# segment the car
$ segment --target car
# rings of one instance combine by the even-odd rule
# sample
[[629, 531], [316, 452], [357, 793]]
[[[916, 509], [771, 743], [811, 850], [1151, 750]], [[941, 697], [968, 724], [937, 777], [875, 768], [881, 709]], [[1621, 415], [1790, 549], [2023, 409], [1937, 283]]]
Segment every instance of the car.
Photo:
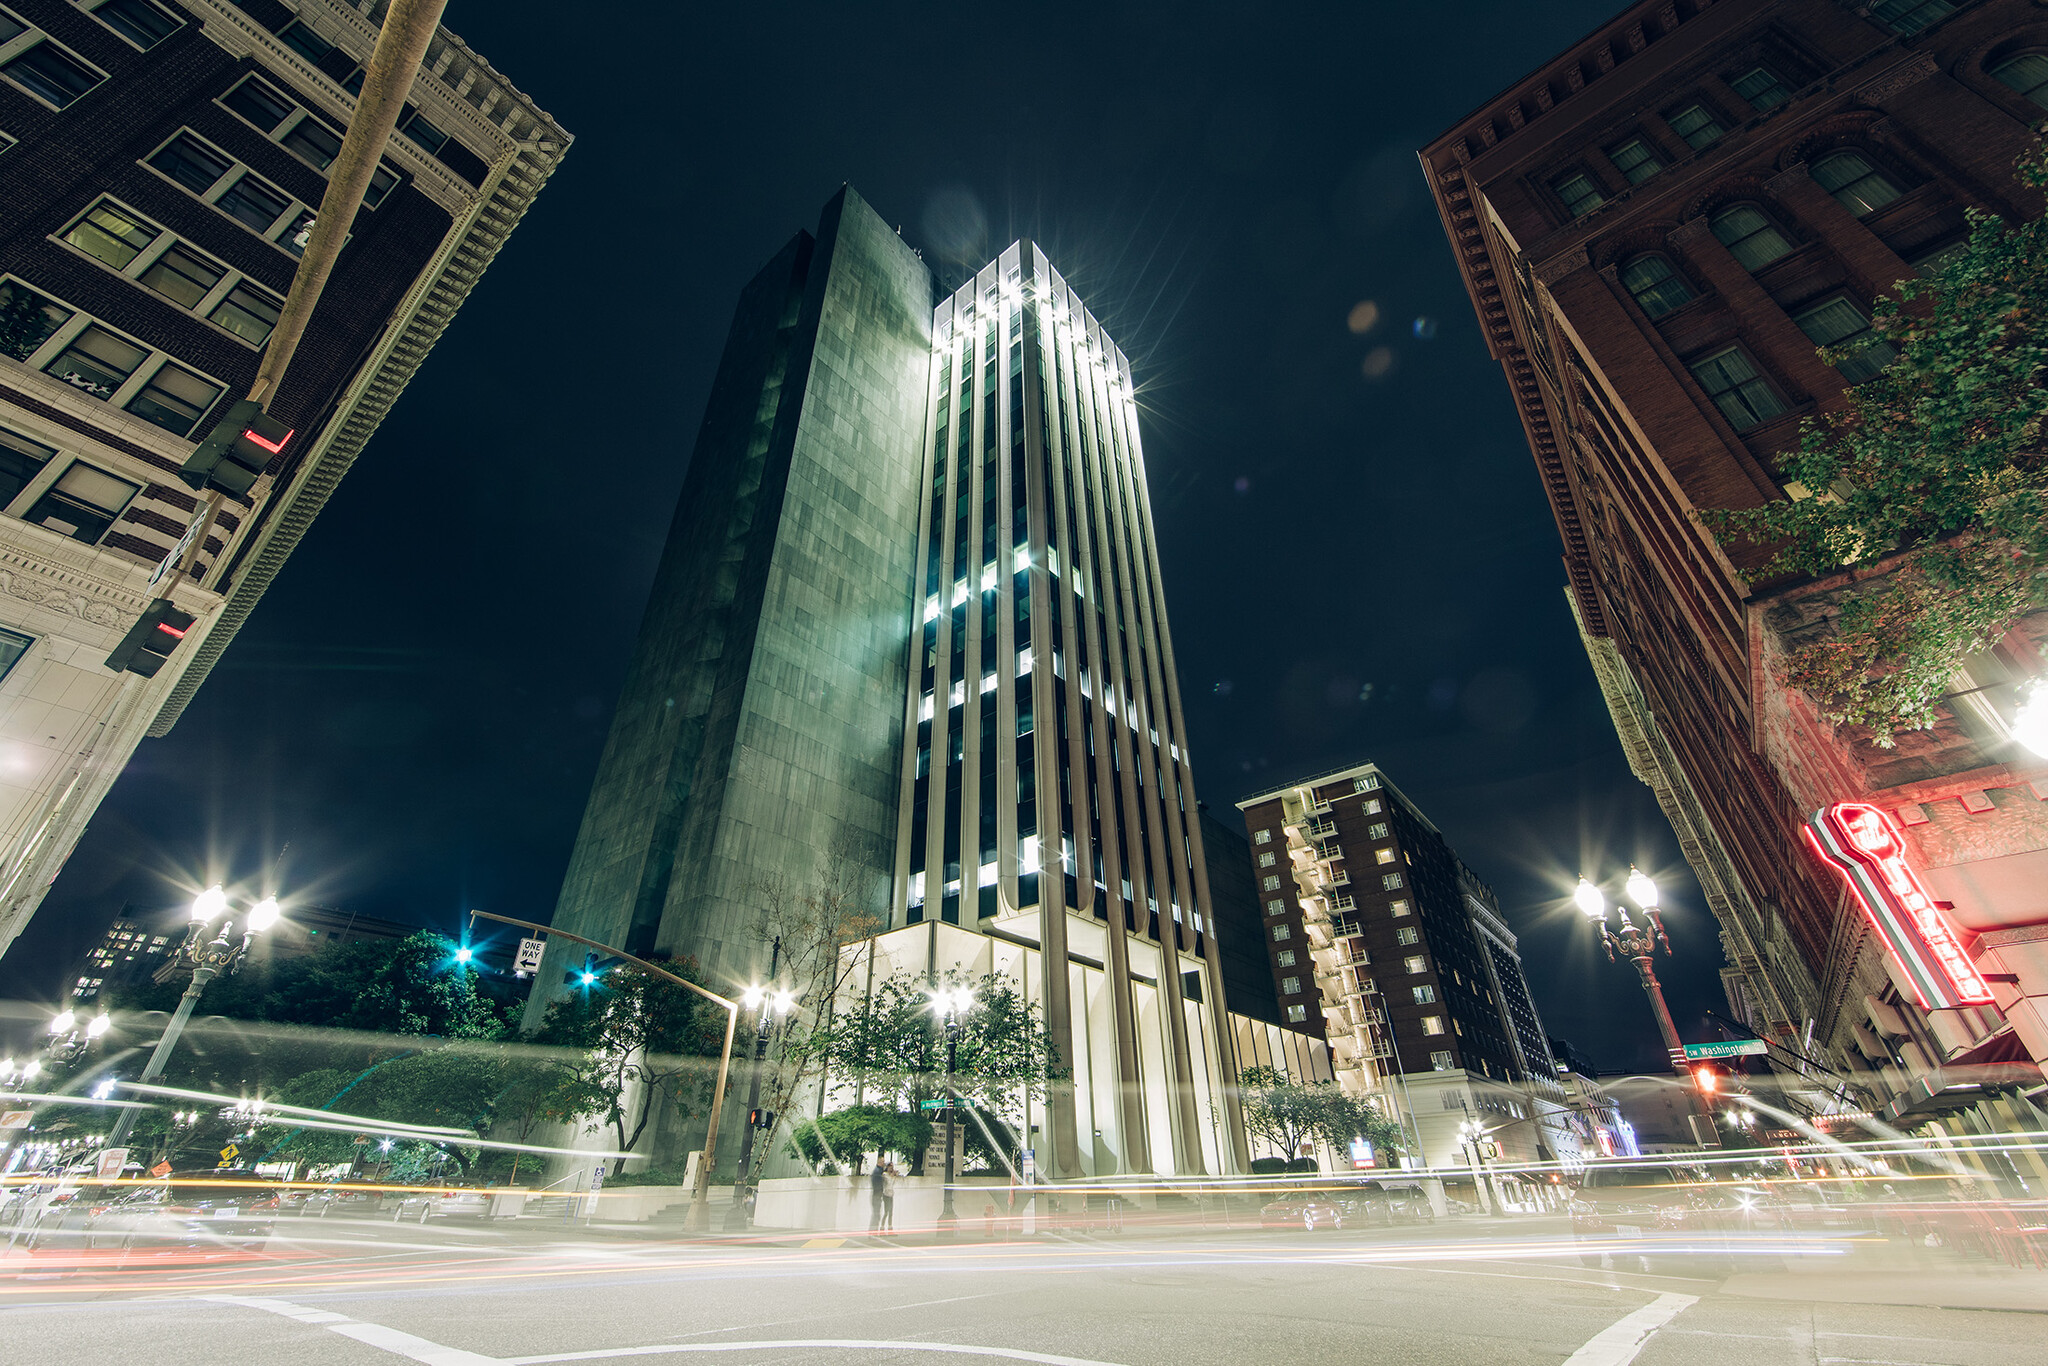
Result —
[[1731, 1241], [1740, 1235], [1782, 1228], [1782, 1203], [1751, 1182], [1713, 1179], [1704, 1168], [1687, 1163], [1603, 1160], [1588, 1165], [1567, 1209], [1583, 1263], [1598, 1266], [1601, 1256], [1617, 1249], [1639, 1258], [1665, 1244], [1671, 1253], [1717, 1272], [1730, 1268], [1729, 1255], [1741, 1249]]
[[385, 1208], [390, 1209], [393, 1222], [412, 1220], [422, 1224], [435, 1217], [487, 1218], [490, 1211], [490, 1194], [483, 1189], [464, 1187], [436, 1187], [391, 1194], [386, 1200]]
[[1435, 1212], [1427, 1193], [1417, 1182], [1378, 1181], [1370, 1183], [1338, 1201], [1349, 1221], [1361, 1225], [1394, 1225], [1404, 1223], [1429, 1223], [1435, 1218]]
[[1265, 1228], [1301, 1228], [1311, 1231], [1320, 1228], [1341, 1229], [1344, 1219], [1344, 1211], [1336, 1202], [1317, 1196], [1296, 1196], [1283, 1198], [1266, 1204], [1261, 1210], [1261, 1226]]
[[383, 1191], [381, 1183], [341, 1179], [302, 1191], [296, 1207], [299, 1214], [309, 1217], [326, 1217], [329, 1213], [364, 1214], [379, 1209]]
[[215, 1168], [178, 1171], [143, 1185], [114, 1188], [88, 1206], [82, 1237], [86, 1248], [132, 1248], [182, 1246], [254, 1251], [263, 1249], [272, 1237], [286, 1192], [281, 1183], [245, 1168]]

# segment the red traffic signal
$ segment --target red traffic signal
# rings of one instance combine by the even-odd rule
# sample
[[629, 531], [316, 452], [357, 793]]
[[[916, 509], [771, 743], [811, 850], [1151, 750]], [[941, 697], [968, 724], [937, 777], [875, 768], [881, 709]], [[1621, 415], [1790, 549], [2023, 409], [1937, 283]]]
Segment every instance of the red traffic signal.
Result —
[[196, 621], [195, 616], [176, 608], [169, 598], [159, 598], [151, 603], [105, 661], [106, 667], [117, 672], [132, 672], [145, 677], [153, 677]]
[[272, 459], [284, 451], [295, 435], [293, 428], [266, 413], [255, 400], [239, 400], [185, 461], [180, 471], [181, 478], [193, 489], [213, 488], [237, 496], [245, 496]]

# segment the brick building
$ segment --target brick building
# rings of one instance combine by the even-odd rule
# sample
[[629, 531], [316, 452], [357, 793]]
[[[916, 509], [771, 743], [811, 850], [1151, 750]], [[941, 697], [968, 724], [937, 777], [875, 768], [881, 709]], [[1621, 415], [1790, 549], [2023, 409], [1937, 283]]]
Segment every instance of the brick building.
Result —
[[[1697, 514], [1807, 494], [1780, 482], [1775, 453], [1796, 446], [1801, 418], [1839, 406], [1843, 391], [1889, 359], [1881, 344], [1831, 368], [1816, 353], [1866, 330], [1871, 299], [1962, 240], [1967, 206], [2021, 218], [2042, 207], [2011, 171], [2048, 102], [2048, 11], [2024, 1], [1656, 0], [1634, 6], [1464, 119], [1425, 149], [1421, 159], [1489, 344], [1508, 377], [1563, 539], [1568, 595], [1633, 768], [1657, 792], [1722, 929], [1731, 1009], [1782, 1047], [1773, 1056], [1814, 1092], [1923, 1120], [1948, 1107], [1913, 1089], [1945, 1068], [1999, 1090], [2048, 1049], [2039, 993], [2048, 989], [2048, 767], [2011, 742], [2006, 683], [2041, 671], [2032, 622], [1959, 680], [1939, 726], [1881, 751], [1865, 733], [1830, 726], [1774, 672], [1787, 646], [1825, 630], [1841, 581], [1757, 583], [1763, 552], [1716, 543]], [[1900, 820], [1912, 855], [1985, 966], [2022, 979], [1998, 990], [2000, 1008], [1925, 1008], [1833, 871], [1807, 852], [1803, 827], [1818, 810], [1866, 800]], [[2009, 1096], [1968, 1122], [2034, 1123]]]
[[[169, 583], [197, 501], [176, 475], [194, 442], [251, 384], [295, 270], [383, 15], [383, 1], [7, 0], [0, 8], [0, 422], [0, 780], [0, 951], [19, 932], [139, 740], [168, 731], [564, 153], [569, 136], [449, 32], [437, 35], [312, 324], [270, 409], [298, 434], [245, 498], [229, 499], [183, 582]], [[102, 661], [159, 592], [199, 619], [153, 678], [110, 672]]]
[[1326, 1038], [1337, 1080], [1355, 1093], [1378, 1096], [1415, 1131], [1429, 1160], [1455, 1162], [1458, 1122], [1470, 1117], [1488, 1122], [1507, 1151], [1520, 1159], [1574, 1158], [1580, 1150], [1563, 1118], [1564, 1096], [1516, 949], [1492, 891], [1460, 860], [1436, 827], [1372, 764], [1346, 767], [1252, 795], [1237, 803], [1246, 823], [1276, 993], [1286, 1026]]

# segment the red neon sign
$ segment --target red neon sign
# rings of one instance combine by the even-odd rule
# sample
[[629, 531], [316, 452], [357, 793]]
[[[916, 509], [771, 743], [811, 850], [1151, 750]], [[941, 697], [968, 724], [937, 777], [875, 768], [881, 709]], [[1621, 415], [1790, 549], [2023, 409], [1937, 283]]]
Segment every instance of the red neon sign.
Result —
[[1802, 831], [1817, 854], [1841, 873], [1911, 982], [1924, 1009], [1992, 1004], [1993, 996], [1935, 901], [1907, 860], [1903, 835], [1885, 812], [1865, 803], [1838, 803], [1814, 814]]

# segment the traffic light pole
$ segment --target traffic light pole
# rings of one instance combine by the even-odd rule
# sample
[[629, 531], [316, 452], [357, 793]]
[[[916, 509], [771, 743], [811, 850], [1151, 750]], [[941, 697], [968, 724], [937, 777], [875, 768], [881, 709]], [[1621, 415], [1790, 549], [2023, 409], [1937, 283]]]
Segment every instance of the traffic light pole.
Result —
[[615, 956], [665, 980], [685, 988], [726, 1010], [728, 1017], [711, 1106], [706, 1141], [692, 1193], [692, 1203], [685, 1228], [696, 1233], [710, 1230], [708, 1194], [709, 1178], [715, 1157], [723, 1100], [726, 1094], [739, 1008], [738, 1004], [670, 971], [612, 946], [544, 925], [472, 909], [471, 920], [484, 919], [543, 934], [554, 935]]

